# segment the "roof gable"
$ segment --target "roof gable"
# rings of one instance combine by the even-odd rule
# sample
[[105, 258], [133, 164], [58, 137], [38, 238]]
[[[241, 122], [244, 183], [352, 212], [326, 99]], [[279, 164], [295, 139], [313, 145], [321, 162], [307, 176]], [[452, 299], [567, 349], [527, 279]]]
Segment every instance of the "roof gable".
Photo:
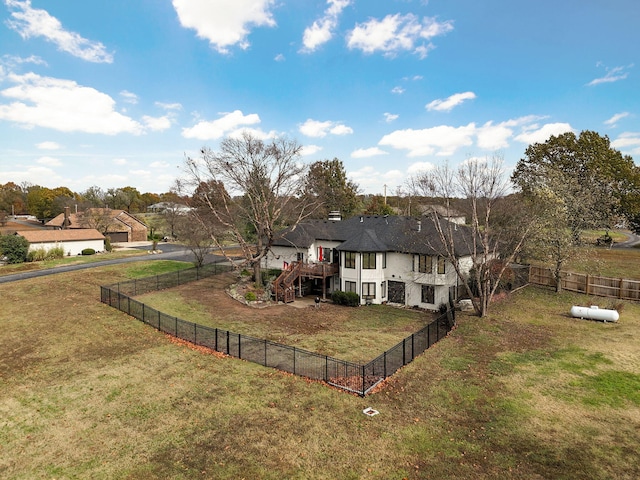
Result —
[[30, 243], [45, 243], [54, 242], [98, 240], [103, 240], [105, 239], [104, 235], [94, 229], [69, 229], [65, 230], [28, 230], [15, 232], [19, 235], [23, 237]]

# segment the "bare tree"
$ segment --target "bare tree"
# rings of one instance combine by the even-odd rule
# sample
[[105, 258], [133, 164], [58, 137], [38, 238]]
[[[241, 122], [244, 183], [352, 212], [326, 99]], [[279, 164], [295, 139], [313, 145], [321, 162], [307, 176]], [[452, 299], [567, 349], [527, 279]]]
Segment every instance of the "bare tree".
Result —
[[206, 256], [210, 251], [213, 244], [212, 236], [209, 230], [202, 228], [198, 218], [193, 211], [187, 214], [183, 214], [177, 217], [172, 229], [178, 235], [185, 247], [193, 253], [194, 257], [194, 266], [201, 267], [204, 263]]
[[[499, 222], [494, 217], [498, 203], [504, 201], [509, 186], [502, 169], [503, 161], [501, 156], [495, 155], [487, 160], [468, 159], [455, 170], [446, 165], [418, 175], [411, 182], [425, 195], [441, 197], [444, 201], [446, 208], [450, 210], [453, 199], [465, 198], [469, 205], [470, 218], [467, 219], [469, 235], [461, 235], [456, 224], [445, 221], [435, 211], [431, 215], [441, 244], [432, 246], [453, 265], [457, 275], [472, 301], [476, 313], [480, 316], [486, 315], [492, 298], [509, 265], [517, 255], [535, 222], [533, 218], [520, 215], [507, 222]], [[471, 268], [468, 275], [467, 270], [459, 261], [459, 254], [461, 250], [468, 252], [471, 258]], [[499, 228], [506, 223], [510, 228]]]
[[[303, 195], [307, 167], [300, 162], [301, 145], [295, 141], [280, 137], [266, 142], [245, 131], [237, 138], [224, 138], [217, 153], [208, 148], [203, 148], [199, 159], [187, 158], [185, 164], [186, 178], [179, 182], [180, 189], [190, 188], [194, 194], [194, 218], [209, 235], [222, 254], [237, 268], [252, 267], [256, 283], [261, 281], [260, 262], [270, 250], [278, 231], [285, 226], [294, 226], [312, 213], [315, 205], [311, 200]], [[228, 245], [226, 241], [230, 236], [243, 255], [240, 260], [228, 253]]]

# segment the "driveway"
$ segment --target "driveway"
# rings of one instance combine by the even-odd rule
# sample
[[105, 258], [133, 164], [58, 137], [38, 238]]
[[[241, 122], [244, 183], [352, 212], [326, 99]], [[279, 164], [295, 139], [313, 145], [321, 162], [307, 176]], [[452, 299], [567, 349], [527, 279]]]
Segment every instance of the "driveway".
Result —
[[640, 236], [636, 234], [629, 232], [620, 232], [627, 236], [627, 240], [623, 242], [615, 243], [613, 244], [612, 248], [631, 248], [639, 244], [640, 244]]

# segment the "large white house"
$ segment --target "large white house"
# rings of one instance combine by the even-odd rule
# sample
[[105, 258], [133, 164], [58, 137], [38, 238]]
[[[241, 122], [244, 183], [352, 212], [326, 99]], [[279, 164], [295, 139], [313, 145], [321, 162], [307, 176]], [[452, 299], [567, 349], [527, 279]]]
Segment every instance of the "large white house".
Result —
[[[356, 292], [364, 303], [378, 304], [387, 302], [436, 310], [442, 304], [456, 299], [459, 281], [453, 265], [443, 255], [442, 244], [431, 216], [421, 218], [392, 216], [356, 216], [343, 221], [308, 221], [286, 231], [276, 239], [270, 253], [263, 261], [263, 267], [284, 270], [275, 285], [276, 292], [288, 289], [297, 295], [302, 293], [302, 279], [311, 279], [324, 295], [337, 290]], [[466, 274], [471, 267], [471, 234], [469, 229], [439, 217], [439, 222], [453, 234], [458, 264]]]

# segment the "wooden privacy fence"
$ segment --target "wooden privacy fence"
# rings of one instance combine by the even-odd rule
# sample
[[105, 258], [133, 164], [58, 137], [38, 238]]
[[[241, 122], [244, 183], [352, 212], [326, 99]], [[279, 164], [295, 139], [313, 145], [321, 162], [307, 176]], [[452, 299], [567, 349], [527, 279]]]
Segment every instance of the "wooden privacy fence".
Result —
[[[622, 300], [640, 301], [640, 281], [617, 278], [605, 277], [571, 272], [561, 271], [561, 286], [563, 290], [571, 291], [590, 295], [621, 299]], [[530, 266], [529, 277], [529, 282], [532, 284], [555, 287], [556, 283], [552, 269], [543, 267], [534, 266]]]

